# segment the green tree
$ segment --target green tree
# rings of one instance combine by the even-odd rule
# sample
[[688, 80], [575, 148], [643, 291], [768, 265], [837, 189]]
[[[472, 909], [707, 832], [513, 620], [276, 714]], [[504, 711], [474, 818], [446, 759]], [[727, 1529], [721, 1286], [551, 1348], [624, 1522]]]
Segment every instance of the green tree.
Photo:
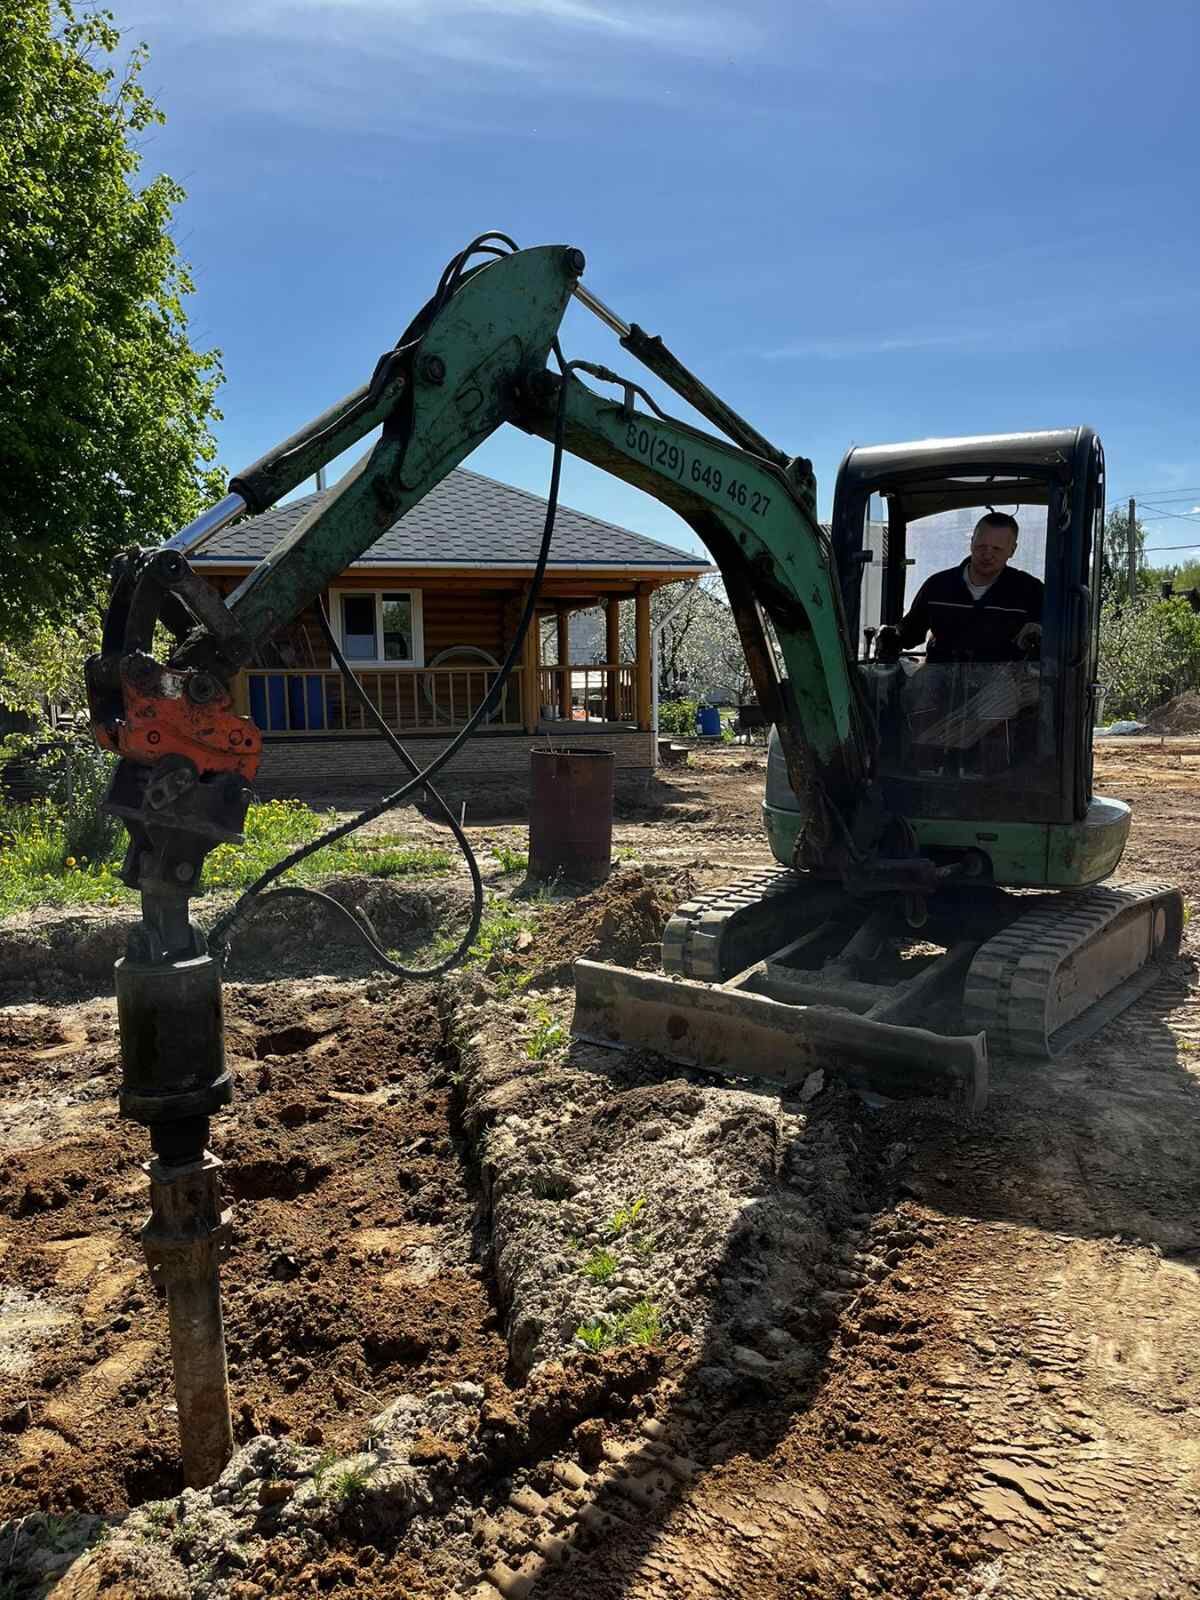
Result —
[[[1107, 513], [1104, 531], [1104, 554], [1105, 568], [1103, 580], [1103, 591], [1106, 598], [1125, 597], [1128, 591], [1127, 579], [1131, 530], [1127, 508], [1112, 508]], [[1139, 568], [1143, 559], [1145, 536], [1141, 521], [1135, 517], [1132, 528], [1132, 534]]]
[[1164, 602], [1145, 597], [1134, 604], [1106, 605], [1101, 621], [1099, 679], [1105, 693], [1105, 719], [1140, 718], [1175, 695], [1200, 688], [1200, 620], [1185, 599], [1177, 598]]
[[75, 11], [70, 0], [0, 0], [0, 571], [3, 575], [0, 636], [22, 639], [39, 620], [68, 622], [120, 548], [169, 536], [221, 490], [210, 423], [221, 372], [218, 353], [195, 351], [188, 341], [184, 300], [193, 286], [169, 232], [183, 190], [165, 174], [140, 183], [138, 137], [163, 118], [139, 82], [147, 53], [139, 46], [120, 63], [121, 39], [109, 11]]
[[1169, 582], [1177, 594], [1185, 594], [1193, 588], [1200, 589], [1200, 560], [1188, 560], [1183, 563], [1169, 564], [1158, 567], [1146, 567], [1142, 569], [1143, 586], [1156, 596], [1163, 584]]

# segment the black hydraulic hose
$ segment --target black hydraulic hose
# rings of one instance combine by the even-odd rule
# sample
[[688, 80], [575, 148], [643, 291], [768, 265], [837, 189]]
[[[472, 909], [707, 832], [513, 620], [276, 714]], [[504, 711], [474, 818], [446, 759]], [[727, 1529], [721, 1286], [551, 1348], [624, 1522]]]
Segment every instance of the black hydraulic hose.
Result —
[[[430, 781], [456, 754], [469, 737], [495, 707], [522, 652], [525, 637], [534, 618], [550, 550], [556, 515], [564, 445], [568, 370], [555, 341], [555, 353], [563, 370], [556, 414], [551, 475], [542, 539], [527, 600], [513, 641], [489, 692], [445, 750], [399, 789], [293, 851], [265, 871], [216, 922], [208, 935], [211, 948], [225, 949], [230, 930], [266, 887], [318, 850], [337, 841], [404, 802], [420, 787], [429, 787]], [[365, 942], [383, 956], [351, 913], [340, 907]], [[287, 886], [294, 896], [301, 886]]]
[[[427, 791], [435, 807], [449, 827], [463, 856], [472, 880], [472, 905], [468, 926], [454, 951], [432, 966], [413, 969], [392, 959], [364, 926], [355, 913], [327, 894], [306, 886], [290, 885], [268, 891], [259, 897], [261, 901], [283, 896], [311, 898], [336, 914], [349, 924], [386, 971], [411, 980], [433, 979], [451, 970], [461, 962], [474, 942], [482, 919], [484, 898], [483, 885], [476, 855], [461, 825], [440, 793], [430, 785]], [[376, 730], [386, 741], [412, 776], [420, 776], [420, 767], [386, 723], [342, 652], [328, 619], [323, 602], [319, 600], [317, 610], [320, 627], [334, 661], [347, 688]]]

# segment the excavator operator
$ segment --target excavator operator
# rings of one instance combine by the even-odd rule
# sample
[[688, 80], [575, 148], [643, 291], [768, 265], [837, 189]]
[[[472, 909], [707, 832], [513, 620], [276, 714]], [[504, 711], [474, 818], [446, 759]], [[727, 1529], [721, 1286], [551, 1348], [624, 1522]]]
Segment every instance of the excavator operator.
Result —
[[1040, 640], [1044, 587], [1038, 578], [1008, 565], [1018, 546], [1019, 526], [1014, 516], [989, 510], [974, 526], [969, 556], [957, 566], [931, 575], [922, 585], [899, 625], [886, 625], [878, 631], [877, 654], [880, 661], [895, 660], [901, 651], [927, 643], [926, 660], [930, 663], [964, 660], [1018, 661], [1036, 652]]

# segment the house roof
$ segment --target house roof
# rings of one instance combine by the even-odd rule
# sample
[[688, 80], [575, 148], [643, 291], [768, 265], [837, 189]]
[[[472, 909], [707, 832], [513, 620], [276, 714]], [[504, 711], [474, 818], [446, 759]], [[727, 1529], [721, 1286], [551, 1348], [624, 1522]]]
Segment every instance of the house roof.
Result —
[[[532, 567], [536, 561], [544, 526], [545, 501], [533, 494], [460, 467], [450, 473], [352, 565], [361, 569], [379, 565], [438, 568], [493, 568]], [[707, 560], [558, 504], [549, 564], [552, 569], [606, 569], [614, 567], [703, 573], [711, 568]], [[215, 536], [194, 559], [197, 564], [258, 564], [315, 503], [335, 492], [331, 489], [281, 504]]]

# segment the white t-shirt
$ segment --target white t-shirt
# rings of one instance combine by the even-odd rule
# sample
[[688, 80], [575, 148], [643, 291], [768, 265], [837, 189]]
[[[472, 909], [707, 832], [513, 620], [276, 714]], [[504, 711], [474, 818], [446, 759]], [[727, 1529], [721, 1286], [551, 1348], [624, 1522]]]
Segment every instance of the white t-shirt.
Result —
[[996, 580], [994, 579], [982, 585], [972, 584], [967, 575], [969, 568], [964, 566], [962, 570], [962, 575], [964, 583], [976, 601], [982, 598]]

